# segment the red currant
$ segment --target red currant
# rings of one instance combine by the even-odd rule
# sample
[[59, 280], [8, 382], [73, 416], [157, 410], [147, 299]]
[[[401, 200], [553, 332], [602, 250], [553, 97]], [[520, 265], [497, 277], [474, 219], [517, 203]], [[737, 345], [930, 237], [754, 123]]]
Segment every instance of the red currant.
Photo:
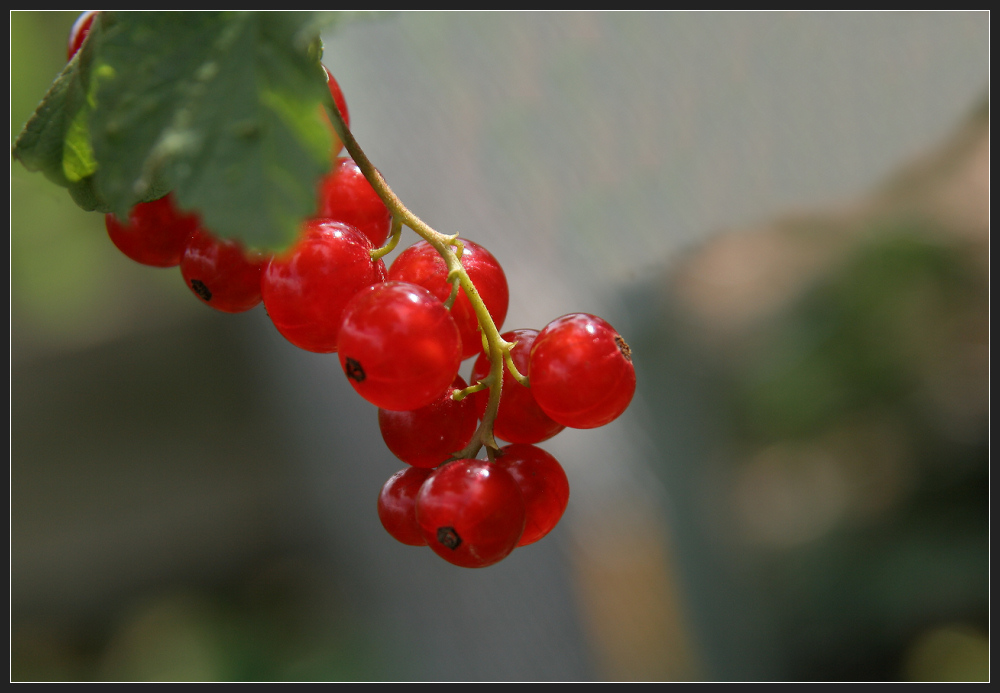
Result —
[[456, 376], [450, 387], [446, 388], [437, 399], [428, 405], [411, 411], [393, 411], [380, 408], [378, 412], [378, 421], [383, 438], [390, 451], [401, 460], [416, 467], [433, 468], [452, 457], [455, 452], [461, 450], [470, 442], [477, 427], [477, 417], [475, 404], [469, 396], [457, 402], [452, 397], [452, 391], [466, 388], [466, 383], [460, 376]]
[[379, 495], [377, 505], [378, 516], [387, 532], [401, 543], [414, 546], [422, 546], [427, 544], [416, 521], [415, 506], [416, 496], [421, 486], [430, 474], [432, 470], [416, 467], [410, 467], [394, 474], [383, 486]]
[[[548, 439], [560, 432], [565, 426], [554, 421], [540, 408], [535, 400], [532, 389], [523, 386], [512, 377], [504, 367], [501, 400], [493, 428], [494, 434], [503, 440], [513, 443], [537, 443]], [[530, 351], [539, 331], [531, 329], [520, 329], [504, 333], [500, 336], [506, 341], [517, 343], [511, 352], [513, 363], [521, 374], [530, 378]], [[490, 361], [484, 352], [480, 352], [479, 358], [475, 361], [470, 381], [476, 383], [488, 376], [490, 371]], [[481, 418], [488, 403], [488, 390], [482, 390], [470, 396], [475, 400], [478, 414]]]
[[[345, 124], [349, 126], [349, 115], [346, 102], [341, 89], [337, 81], [327, 67], [322, 65], [327, 77], [328, 87], [335, 104], [343, 119]], [[344, 146], [331, 124], [333, 134], [332, 156], [336, 157]], [[324, 116], [326, 116], [324, 108]]]
[[[508, 284], [502, 268], [494, 256], [487, 250], [474, 242], [463, 239], [464, 251], [461, 258], [461, 262], [477, 290], [497, 328], [502, 325], [507, 313], [509, 298]], [[449, 296], [453, 286], [447, 282], [447, 267], [443, 259], [427, 241], [420, 241], [401, 252], [389, 269], [389, 279], [405, 281], [423, 286], [444, 302]], [[451, 311], [458, 327], [463, 341], [463, 360], [479, 353], [482, 344], [476, 315], [464, 291], [460, 291]]]
[[355, 226], [370, 239], [374, 247], [380, 247], [386, 242], [391, 230], [391, 213], [365, 177], [352, 158], [337, 158], [334, 163], [333, 170], [320, 182], [319, 205], [319, 216], [338, 220]]
[[105, 218], [107, 231], [112, 241], [125, 255], [139, 263], [156, 267], [172, 267], [178, 265], [189, 241], [199, 226], [198, 215], [181, 212], [173, 203], [172, 194], [159, 199], [135, 205], [130, 212], [127, 224], [120, 222], [114, 214], [107, 214]]
[[366, 287], [384, 281], [386, 274], [384, 262], [371, 260], [372, 245], [369, 240], [352, 226], [328, 219], [312, 219], [306, 221], [299, 239], [288, 252], [271, 260], [263, 271], [261, 278], [261, 292], [265, 307], [274, 325], [286, 339], [305, 350], [321, 353], [335, 352], [344, 308], [355, 294]]
[[518, 483], [508, 472], [485, 460], [463, 459], [447, 463], [433, 471], [421, 487], [416, 500], [416, 516], [423, 536], [432, 550], [447, 561], [463, 567], [476, 568], [491, 565], [505, 558], [517, 545], [525, 527], [525, 505]]
[[562, 517], [569, 500], [569, 484], [564, 469], [551, 454], [532, 445], [522, 444], [512, 444], [502, 448], [495, 464], [508, 472], [517, 481], [524, 499], [526, 510], [525, 530], [517, 546], [522, 546], [536, 542], [551, 531]]
[[180, 269], [186, 283], [203, 302], [220, 311], [234, 313], [247, 311], [261, 302], [261, 273], [268, 260], [267, 256], [246, 250], [238, 240], [223, 240], [200, 228], [190, 240], [181, 259]]
[[610, 324], [596, 316], [580, 313], [563, 316], [549, 323], [537, 336], [530, 354], [530, 383], [535, 399], [544, 412], [557, 422], [572, 428], [594, 428], [608, 423], [624, 412], [633, 397], [636, 381], [630, 348]]
[[381, 408], [400, 411], [417, 409], [431, 404], [455, 380], [461, 361], [461, 339], [451, 316], [442, 303], [422, 287], [402, 282], [388, 281], [360, 291], [345, 308], [337, 348], [341, 364], [353, 387], [365, 399]]
[[81, 47], [92, 26], [94, 20], [99, 11], [95, 10], [89, 10], [82, 13], [75, 21], [69, 34], [67, 54], [67, 60], [71, 59]]

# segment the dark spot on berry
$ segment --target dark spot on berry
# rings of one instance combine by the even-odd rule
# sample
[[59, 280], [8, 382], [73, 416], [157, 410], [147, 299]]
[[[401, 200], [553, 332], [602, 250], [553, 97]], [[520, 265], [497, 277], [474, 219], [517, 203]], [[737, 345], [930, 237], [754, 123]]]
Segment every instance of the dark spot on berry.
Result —
[[437, 541], [450, 549], [457, 549], [462, 542], [462, 540], [453, 527], [439, 527], [437, 530]]
[[359, 383], [365, 380], [365, 372], [361, 364], [355, 359], [348, 357], [345, 363], [345, 374]]
[[192, 279], [190, 283], [194, 292], [205, 301], [210, 301], [212, 297], [212, 293], [202, 281], [197, 279]]
[[631, 350], [629, 346], [621, 336], [616, 334], [614, 339], [617, 346], [624, 357], [628, 362], [632, 362], [631, 354]]

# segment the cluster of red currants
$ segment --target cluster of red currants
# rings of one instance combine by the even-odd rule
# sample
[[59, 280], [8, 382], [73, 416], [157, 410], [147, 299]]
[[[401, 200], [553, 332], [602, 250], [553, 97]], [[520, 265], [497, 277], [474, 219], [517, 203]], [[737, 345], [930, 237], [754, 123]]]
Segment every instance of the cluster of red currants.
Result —
[[[566, 428], [594, 428], [616, 419], [630, 403], [636, 384], [630, 351], [622, 337], [603, 319], [582, 313], [559, 317], [540, 330], [512, 330], [491, 341], [483, 336], [487, 324], [494, 336], [506, 317], [509, 293], [505, 273], [491, 252], [471, 241], [452, 242], [444, 251], [423, 240], [401, 252], [387, 270], [379, 252], [392, 234], [392, 214], [352, 159], [339, 157], [341, 143], [335, 142], [333, 170], [319, 184], [317, 215], [305, 221], [298, 238], [288, 251], [275, 256], [247, 251], [238, 241], [218, 238], [202, 226], [197, 215], [178, 210], [171, 195], [133, 207], [126, 223], [109, 214], [105, 223], [113, 243], [134, 261], [158, 267], [179, 266], [184, 280], [202, 302], [224, 312], [244, 312], [262, 301], [274, 326], [291, 343], [311, 352], [336, 353], [353, 389], [378, 408], [379, 425], [387, 447], [408, 466], [387, 480], [377, 500], [378, 515], [389, 534], [406, 545], [427, 545], [447, 561], [464, 567], [484, 567], [500, 561], [517, 547], [536, 542], [554, 528], [568, 504], [569, 488], [565, 471], [552, 455], [535, 446]], [[472, 286], [460, 289], [441, 252], [455, 253]], [[508, 443], [483, 460], [456, 451], [480, 450], [474, 439], [492, 445], [493, 435]], [[490, 344], [509, 353], [505, 370], [491, 375]], [[346, 124], [347, 108], [337, 83], [327, 72], [331, 93]], [[502, 396], [495, 411], [488, 414], [492, 383], [494, 393], [499, 379]], [[458, 373], [463, 361], [474, 358], [469, 386]]]

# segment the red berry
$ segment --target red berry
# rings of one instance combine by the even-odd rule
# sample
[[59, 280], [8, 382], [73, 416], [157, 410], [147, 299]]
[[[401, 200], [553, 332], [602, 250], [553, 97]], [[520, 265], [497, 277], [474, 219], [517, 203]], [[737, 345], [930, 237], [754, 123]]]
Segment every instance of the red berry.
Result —
[[88, 10], [79, 15], [72, 27], [70, 32], [68, 41], [67, 60], [71, 59], [81, 47], [92, 26], [94, 20], [99, 11], [95, 10]]
[[535, 399], [544, 412], [557, 422], [572, 428], [594, 428], [608, 423], [624, 412], [631, 400], [637, 384], [629, 347], [612, 326], [599, 317], [581, 313], [563, 316], [549, 323], [537, 336], [530, 354], [530, 383]]
[[518, 484], [508, 472], [485, 460], [462, 459], [447, 463], [432, 472], [419, 491], [416, 501], [416, 516], [423, 536], [432, 550], [447, 561], [463, 567], [476, 568], [491, 565], [503, 559], [515, 548], [523, 533], [525, 522], [525, 504]]
[[[548, 439], [560, 432], [565, 426], [552, 420], [538, 405], [534, 398], [533, 391], [517, 382], [505, 367], [503, 371], [502, 396], [493, 429], [495, 436], [512, 443], [537, 443]], [[530, 351], [538, 334], [538, 330], [520, 329], [504, 333], [500, 336], [506, 341], [517, 343], [511, 352], [513, 363], [521, 374], [530, 378]], [[490, 374], [490, 362], [485, 353], [480, 352], [480, 357], [475, 361], [470, 381], [476, 384]], [[472, 394], [476, 404], [478, 417], [482, 417], [488, 402], [488, 389]]]
[[415, 500], [421, 486], [430, 474], [432, 470], [416, 467], [410, 467], [394, 474], [383, 486], [379, 495], [377, 505], [378, 516], [387, 532], [398, 541], [404, 544], [421, 547], [427, 543], [417, 523], [415, 511]]
[[234, 313], [247, 311], [261, 302], [261, 274], [269, 258], [262, 254], [246, 251], [238, 240], [223, 240], [200, 228], [190, 240], [181, 259], [180, 270], [189, 288], [206, 304], [220, 311]]
[[261, 278], [262, 298], [271, 320], [286, 339], [305, 350], [321, 353], [336, 352], [344, 308], [354, 295], [366, 287], [384, 281], [386, 271], [383, 261], [373, 261], [370, 256], [371, 242], [352, 226], [327, 219], [312, 219], [305, 222], [300, 238], [288, 252], [271, 260], [263, 271]]
[[456, 376], [450, 387], [446, 388], [437, 399], [428, 405], [411, 411], [393, 411], [380, 408], [378, 412], [379, 427], [386, 445], [394, 455], [406, 463], [417, 467], [434, 468], [468, 445], [477, 427], [477, 417], [475, 404], [469, 396], [459, 401], [452, 399], [452, 391], [466, 388], [466, 383], [460, 376]]
[[129, 213], [128, 223], [122, 224], [114, 214], [107, 214], [105, 218], [107, 231], [112, 241], [125, 255], [139, 263], [156, 267], [170, 267], [178, 265], [189, 241], [199, 226], [198, 215], [181, 212], [174, 204], [171, 194], [160, 199], [135, 205]]
[[523, 546], [539, 540], [551, 531], [562, 517], [569, 500], [569, 484], [564, 469], [553, 456], [545, 451], [532, 445], [522, 444], [512, 444], [501, 449], [496, 464], [508, 472], [517, 482], [524, 498], [526, 509], [526, 519], [525, 530], [517, 546]]
[[[349, 126], [350, 122], [347, 105], [341, 89], [337, 81], [327, 67], [322, 65], [327, 77], [328, 87], [335, 104], [341, 114], [345, 124]], [[331, 123], [331, 127], [333, 138], [332, 152], [331, 156], [335, 158], [343, 148], [343, 144], [333, 128]], [[324, 116], [326, 116], [325, 107], [324, 110]]]
[[352, 158], [337, 158], [334, 163], [332, 171], [320, 182], [319, 205], [319, 216], [338, 220], [355, 226], [367, 236], [376, 248], [381, 246], [386, 242], [391, 230], [391, 214]]
[[[474, 242], [463, 239], [464, 251], [460, 262], [468, 274], [498, 329], [502, 326], [507, 313], [509, 298], [508, 285], [502, 268], [494, 256], [487, 250]], [[405, 281], [423, 286], [444, 302], [450, 295], [453, 286], [447, 282], [447, 268], [443, 259], [433, 247], [425, 241], [420, 241], [401, 252], [389, 269], [389, 279]], [[451, 311], [458, 327], [463, 341], [463, 360], [481, 352], [482, 342], [475, 313], [464, 291], [460, 291]]]
[[451, 315], [437, 299], [422, 287], [402, 282], [390, 281], [367, 288], [357, 294], [345, 309], [337, 348], [341, 364], [353, 387], [365, 399], [381, 408], [399, 411], [413, 410], [429, 405], [455, 380], [461, 361], [461, 340]]

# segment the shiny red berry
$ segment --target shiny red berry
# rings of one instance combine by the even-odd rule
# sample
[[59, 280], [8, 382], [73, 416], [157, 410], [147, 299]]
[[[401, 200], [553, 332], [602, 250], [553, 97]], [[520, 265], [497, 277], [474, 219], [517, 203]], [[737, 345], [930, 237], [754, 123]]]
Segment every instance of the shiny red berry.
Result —
[[[335, 104], [343, 119], [345, 124], [349, 126], [350, 122], [349, 114], [346, 101], [338, 82], [327, 67], [322, 65], [327, 77], [328, 88]], [[333, 142], [331, 152], [332, 157], [336, 157], [343, 148], [343, 144], [331, 124], [330, 128], [332, 132]], [[324, 116], [326, 115], [324, 108]]]
[[238, 240], [220, 239], [203, 229], [198, 229], [191, 238], [180, 261], [180, 269], [185, 281], [198, 298], [208, 305], [223, 312], [236, 313], [251, 309], [261, 301], [261, 274], [269, 258], [263, 254], [246, 250]]
[[377, 249], [386, 242], [391, 230], [391, 214], [352, 158], [337, 158], [329, 174], [323, 178], [320, 184], [318, 216], [334, 219], [353, 225], [366, 235]]
[[90, 30], [94, 20], [99, 11], [95, 10], [89, 10], [82, 13], [75, 21], [71, 29], [68, 40], [67, 60], [71, 59], [81, 47]]
[[433, 402], [421, 408], [409, 411], [393, 411], [380, 408], [378, 412], [379, 427], [384, 441], [391, 452], [401, 460], [416, 467], [433, 468], [451, 458], [453, 454], [463, 449], [471, 440], [478, 422], [475, 404], [469, 396], [457, 402], [452, 397], [452, 391], [466, 388], [466, 383], [460, 376], [456, 376], [450, 387], [446, 388]]
[[157, 267], [172, 267], [178, 265], [189, 241], [199, 226], [198, 215], [181, 212], [174, 204], [171, 194], [160, 199], [135, 205], [130, 212], [127, 223], [123, 223], [113, 214], [106, 214], [105, 220], [108, 233], [115, 246], [131, 259], [142, 264]]
[[537, 336], [530, 354], [530, 383], [535, 399], [544, 412], [557, 422], [572, 428], [593, 428], [609, 423], [625, 411], [635, 393], [636, 379], [630, 349], [619, 333], [604, 320], [592, 315], [579, 313], [560, 317], [548, 324]]
[[[513, 443], [537, 443], [548, 439], [560, 432], [565, 427], [550, 418], [539, 406], [535, 400], [532, 389], [525, 387], [515, 380], [505, 366], [503, 373], [502, 394], [493, 429], [494, 434], [501, 439]], [[538, 331], [530, 329], [520, 329], [502, 333], [502, 337], [505, 341], [517, 343], [511, 351], [512, 360], [519, 372], [531, 379], [529, 356]], [[491, 365], [486, 354], [481, 352], [474, 364], [470, 380], [475, 384], [489, 375]], [[478, 416], [482, 417], [486, 407], [489, 394], [488, 390], [482, 390], [470, 396], [475, 400]]]
[[327, 219], [312, 219], [305, 222], [299, 239], [289, 251], [272, 259], [261, 274], [261, 289], [263, 301], [273, 324], [286, 339], [305, 350], [321, 353], [335, 352], [345, 306], [360, 290], [385, 280], [385, 267], [382, 261], [373, 261], [370, 256], [372, 246], [369, 240], [352, 226]]
[[456, 377], [461, 361], [461, 339], [449, 311], [427, 290], [415, 285], [396, 281], [388, 281], [360, 291], [345, 308], [337, 348], [342, 367], [354, 389], [365, 399], [381, 408], [402, 411], [417, 409], [428, 405], [438, 398]]
[[550, 532], [560, 520], [567, 506], [569, 497], [569, 483], [564, 470], [555, 457], [540, 448], [526, 444], [513, 444], [501, 448], [495, 464], [509, 473], [517, 482], [524, 498], [526, 509], [526, 519], [525, 530], [517, 546], [523, 546], [537, 541]]
[[415, 498], [421, 486], [430, 474], [432, 470], [416, 467], [410, 467], [394, 474], [381, 489], [377, 503], [377, 512], [382, 525], [391, 536], [401, 543], [414, 546], [427, 545], [416, 519], [415, 508]]
[[503, 559], [517, 546], [525, 527], [525, 505], [518, 483], [508, 472], [486, 460], [461, 459], [447, 463], [433, 471], [421, 487], [416, 500], [416, 517], [424, 538], [433, 551], [450, 563], [464, 567], [477, 568], [491, 565]]
[[[502, 326], [507, 314], [509, 299], [508, 284], [502, 267], [490, 252], [476, 243], [463, 239], [464, 251], [460, 261], [470, 278], [498, 329]], [[389, 279], [405, 281], [423, 286], [444, 302], [450, 295], [453, 286], [447, 282], [447, 268], [443, 259], [433, 247], [425, 241], [420, 241], [403, 251], [389, 267]], [[470, 358], [481, 351], [482, 343], [476, 315], [464, 291], [460, 292], [451, 310], [463, 340], [463, 359]]]

